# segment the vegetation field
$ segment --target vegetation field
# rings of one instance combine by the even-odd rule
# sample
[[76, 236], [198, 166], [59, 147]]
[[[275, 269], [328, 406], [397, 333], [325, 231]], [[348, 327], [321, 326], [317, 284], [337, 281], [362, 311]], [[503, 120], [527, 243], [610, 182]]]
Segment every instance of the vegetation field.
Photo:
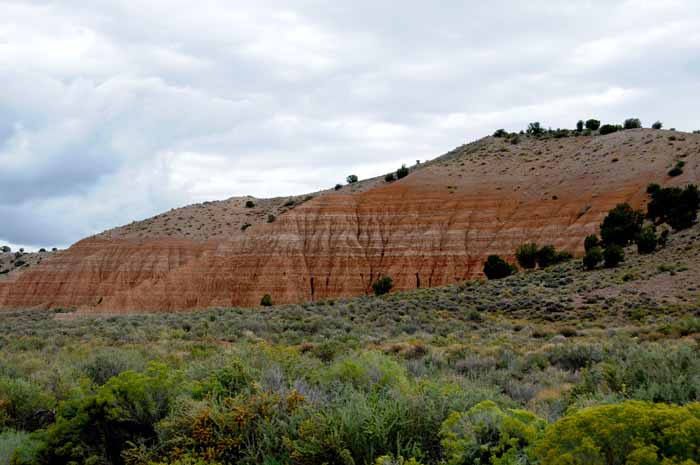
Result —
[[629, 246], [626, 259], [619, 267], [588, 270], [577, 260], [500, 279], [373, 297], [249, 309], [218, 309], [194, 313], [73, 318], [68, 311], [25, 311], [2, 314], [0, 329], [0, 463], [75, 464], [475, 464], [692, 464], [700, 461], [700, 303], [697, 277], [700, 248], [699, 226], [670, 235], [667, 246], [653, 254], [639, 255]]

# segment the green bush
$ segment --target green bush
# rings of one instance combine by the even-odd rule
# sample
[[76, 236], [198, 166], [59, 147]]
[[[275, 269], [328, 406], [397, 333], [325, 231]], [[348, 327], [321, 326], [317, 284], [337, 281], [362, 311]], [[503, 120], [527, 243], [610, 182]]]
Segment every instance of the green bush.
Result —
[[598, 120], [594, 119], [590, 119], [586, 121], [585, 125], [586, 129], [588, 129], [592, 131], [596, 131], [600, 128], [601, 124], [602, 123]]
[[383, 276], [376, 281], [372, 284], [373, 291], [376, 296], [380, 296], [389, 293], [393, 287], [393, 282], [392, 278], [387, 276]]
[[619, 245], [624, 247], [633, 241], [640, 232], [644, 217], [643, 213], [632, 209], [628, 204], [624, 203], [618, 205], [610, 211], [603, 221], [600, 227], [601, 235], [603, 243], [607, 246], [613, 244]]
[[404, 165], [402, 165], [396, 172], [396, 177], [397, 179], [401, 179], [405, 177], [409, 174], [409, 169]]
[[641, 128], [642, 126], [640, 119], [636, 118], [629, 118], [624, 121], [624, 128], [625, 130], [630, 129], [634, 129]]
[[393, 173], [389, 173], [385, 175], [385, 182], [392, 182], [396, 180], [395, 174]]
[[453, 412], [445, 421], [440, 430], [441, 441], [444, 451], [446, 465], [496, 464], [502, 465], [535, 464], [530, 449], [541, 435], [545, 425], [545, 421], [531, 413], [523, 410], [509, 409], [503, 410], [490, 400], [477, 404], [465, 413]]
[[697, 218], [698, 210], [700, 210], [700, 193], [697, 186], [691, 184], [682, 189], [677, 187], [655, 189], [651, 194], [651, 200], [647, 206], [647, 218], [658, 223], [668, 223], [673, 229], [680, 230], [690, 228]]
[[557, 252], [554, 246], [550, 245], [545, 245], [538, 250], [536, 256], [536, 261], [538, 266], [543, 269], [557, 263]]
[[603, 249], [599, 246], [594, 246], [587, 250], [583, 260], [583, 265], [587, 270], [591, 270], [595, 268], [603, 259]]
[[247, 200], [249, 201], [246, 201], [245, 206], [247, 208], [253, 208], [257, 205], [251, 200]]
[[31, 462], [36, 454], [37, 448], [39, 445], [37, 441], [33, 439], [31, 434], [25, 432], [9, 430], [0, 432], [0, 464], [4, 464], [26, 463]]
[[664, 124], [660, 121], [657, 121], [651, 125], [652, 129], [658, 130], [662, 129], [663, 125]]
[[600, 127], [599, 132], [601, 135], [605, 135], [613, 133], [618, 131], [622, 129], [621, 125], [617, 125], [605, 124]]
[[530, 122], [527, 129], [527, 134], [530, 135], [534, 135], [532, 136], [538, 137], [544, 134], [545, 132], [544, 128], [541, 127], [540, 122]]
[[538, 246], [534, 243], [527, 243], [522, 245], [517, 249], [515, 254], [518, 262], [521, 267], [527, 269], [531, 269], [535, 268], [537, 264], [536, 259], [538, 251]]
[[262, 298], [260, 304], [260, 305], [265, 307], [269, 307], [273, 305], [273, 302], [270, 294], [265, 294]]
[[584, 127], [584, 123], [585, 124], [583, 120], [579, 120], [576, 125], [576, 129], [579, 133], [583, 131]]
[[586, 237], [584, 241], [584, 246], [585, 252], [587, 252], [591, 249], [595, 247], [597, 247], [601, 245], [600, 241], [597, 235], [593, 234], [591, 234]]
[[483, 270], [488, 279], [498, 279], [505, 278], [517, 272], [516, 268], [497, 255], [489, 255], [484, 265]]
[[123, 463], [121, 455], [128, 443], [153, 440], [156, 436], [154, 425], [169, 413], [174, 399], [182, 389], [179, 377], [163, 364], [152, 364], [144, 374], [128, 371], [112, 378], [94, 393], [81, 398], [74, 399], [62, 406], [57, 415], [56, 422], [38, 436], [42, 443], [38, 451], [37, 463], [105, 463], [118, 464]]
[[634, 401], [624, 403], [583, 409], [558, 421], [547, 428], [545, 435], [534, 448], [541, 465], [575, 464], [580, 465], [669, 464], [696, 464], [700, 457], [700, 404], [692, 404], [683, 407]]
[[503, 129], [499, 129], [494, 132], [493, 137], [500, 138], [506, 137], [508, 134], [508, 132]]
[[609, 268], [613, 268], [623, 261], [625, 256], [624, 249], [620, 246], [616, 244], [611, 244], [606, 247], [603, 253], [604, 263], [605, 267]]
[[49, 394], [43, 391], [37, 384], [18, 378], [0, 377], [0, 431], [4, 426], [20, 430], [32, 431], [43, 426], [43, 413], [51, 411], [55, 405], [55, 399]]
[[352, 184], [358, 182], [358, 178], [357, 175], [352, 174], [352, 175], [347, 176], [346, 180], [348, 184]]
[[340, 184], [336, 184], [334, 188], [334, 190], [337, 190], [335, 191], [342, 189], [343, 186]]
[[140, 355], [134, 352], [129, 352], [112, 348], [103, 348], [95, 351], [83, 366], [83, 370], [92, 381], [97, 385], [102, 385], [111, 378], [118, 375], [123, 372], [130, 370], [138, 371], [144, 367], [145, 363]]
[[641, 230], [636, 240], [637, 247], [638, 253], [642, 254], [646, 254], [653, 253], [656, 249], [658, 238], [656, 232], [656, 228], [652, 225], [645, 225]]

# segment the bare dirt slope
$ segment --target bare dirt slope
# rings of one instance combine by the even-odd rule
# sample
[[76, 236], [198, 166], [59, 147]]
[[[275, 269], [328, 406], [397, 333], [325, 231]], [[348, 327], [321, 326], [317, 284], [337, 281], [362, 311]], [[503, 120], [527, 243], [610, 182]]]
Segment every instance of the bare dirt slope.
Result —
[[[489, 137], [461, 147], [416, 169], [402, 180], [386, 184], [381, 177], [353, 186], [299, 197], [255, 201], [255, 208], [245, 208], [246, 197], [185, 207], [84, 240], [5, 283], [0, 283], [0, 308], [77, 307], [92, 312], [139, 311], [175, 311], [214, 306], [256, 305], [267, 292], [277, 304], [367, 294], [373, 281], [382, 275], [390, 275], [400, 290], [448, 284], [479, 276], [484, 257], [494, 252], [512, 258], [513, 249], [527, 240], [550, 244], [580, 254], [584, 237], [594, 231], [606, 212], [620, 201], [639, 206], [646, 201], [645, 189], [649, 182], [678, 185], [700, 181], [700, 135], [655, 130], [628, 130], [605, 136], [584, 136], [541, 140], [522, 136], [518, 145], [503, 139]], [[671, 178], [667, 173], [680, 159], [686, 162], [682, 176]]]

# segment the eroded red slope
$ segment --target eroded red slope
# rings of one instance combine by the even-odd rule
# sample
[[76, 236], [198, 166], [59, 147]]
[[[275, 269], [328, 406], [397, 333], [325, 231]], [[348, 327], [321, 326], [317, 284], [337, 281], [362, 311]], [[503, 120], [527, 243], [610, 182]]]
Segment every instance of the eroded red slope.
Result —
[[[242, 232], [236, 225], [227, 236], [220, 234], [211, 240], [192, 240], [155, 231], [141, 238], [115, 234], [85, 240], [18, 277], [13, 283], [0, 284], [0, 304], [5, 308], [41, 306], [77, 306], [89, 311], [175, 311], [214, 306], [257, 305], [262, 295], [269, 293], [277, 304], [365, 294], [379, 275], [391, 275], [398, 289], [441, 285], [479, 276], [484, 258], [492, 252], [510, 257], [517, 246], [526, 241], [550, 244], [580, 254], [584, 237], [594, 231], [607, 211], [621, 201], [642, 205], [649, 181], [680, 184], [700, 178], [698, 159], [700, 136], [684, 134], [669, 142], [667, 131], [635, 130], [602, 137], [583, 137], [544, 141], [526, 140], [517, 145], [490, 138], [464, 147], [415, 171], [404, 180], [350, 193], [339, 192], [319, 195], [278, 216], [274, 223], [259, 223]], [[665, 173], [680, 158], [686, 161], [683, 176], [671, 179]]]

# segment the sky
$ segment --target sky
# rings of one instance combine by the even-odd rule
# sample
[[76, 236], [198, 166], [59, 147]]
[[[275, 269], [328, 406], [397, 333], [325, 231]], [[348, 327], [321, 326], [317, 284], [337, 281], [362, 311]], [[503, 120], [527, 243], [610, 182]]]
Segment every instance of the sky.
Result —
[[187, 204], [244, 195], [270, 197], [306, 193], [333, 186], [351, 173], [365, 178], [395, 170], [400, 164], [430, 159], [501, 128], [520, 131], [532, 120], [549, 127], [574, 127], [578, 119], [595, 118], [619, 124], [627, 117], [638, 117], [646, 127], [659, 120], [682, 131], [700, 129], [700, 4], [697, 0], [461, 1], [346, 1], [116, 0], [0, 0], [0, 243], [28, 248], [67, 246], [91, 234]]

